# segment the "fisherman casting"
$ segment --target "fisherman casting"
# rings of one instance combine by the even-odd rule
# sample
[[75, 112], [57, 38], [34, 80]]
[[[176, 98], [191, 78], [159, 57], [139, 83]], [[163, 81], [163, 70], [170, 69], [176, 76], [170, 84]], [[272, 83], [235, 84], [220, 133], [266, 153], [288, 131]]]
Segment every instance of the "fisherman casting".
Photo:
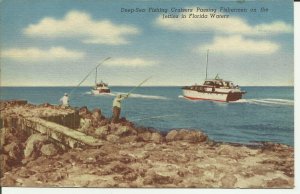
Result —
[[65, 95], [60, 99], [60, 101], [63, 107], [68, 107], [69, 105], [69, 97], [67, 93], [63, 94]]
[[124, 95], [119, 94], [120, 95], [117, 95], [113, 101], [113, 105], [112, 112], [113, 112], [112, 119], [112, 123], [117, 123], [119, 120], [120, 115], [121, 111], [121, 104], [122, 100], [125, 100], [123, 99], [128, 98], [129, 94], [125, 94], [127, 95], [123, 94]]

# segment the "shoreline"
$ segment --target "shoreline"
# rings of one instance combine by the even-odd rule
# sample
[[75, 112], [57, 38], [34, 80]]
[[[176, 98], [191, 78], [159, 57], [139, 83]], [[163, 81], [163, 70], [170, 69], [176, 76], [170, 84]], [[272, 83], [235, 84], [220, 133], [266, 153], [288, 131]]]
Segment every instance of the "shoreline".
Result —
[[[27, 101], [1, 101], [1, 141], [1, 170], [1, 186], [16, 186], [85, 187], [137, 187], [142, 188], [146, 187], [175, 188], [189, 187], [206, 188], [294, 188], [294, 148], [284, 144], [265, 142], [255, 145], [248, 145], [237, 143], [211, 141], [208, 136], [199, 130], [175, 129], [165, 132], [161, 132], [145, 127], [138, 126], [122, 117], [119, 124], [110, 123], [109, 119], [102, 114], [100, 109], [88, 110], [85, 106], [76, 111], [48, 104], [36, 105], [28, 104]], [[36, 121], [38, 125], [23, 126], [29, 119]], [[32, 133], [32, 129], [41, 130]], [[44, 131], [42, 127], [49, 127]]]

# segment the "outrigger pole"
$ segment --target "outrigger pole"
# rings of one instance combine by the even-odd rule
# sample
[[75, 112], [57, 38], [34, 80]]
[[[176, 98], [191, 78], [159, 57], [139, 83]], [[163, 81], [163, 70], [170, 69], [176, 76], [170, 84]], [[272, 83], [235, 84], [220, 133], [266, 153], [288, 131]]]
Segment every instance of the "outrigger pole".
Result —
[[108, 57], [102, 61], [94, 68], [87, 74], [81, 82], [79, 82], [79, 84], [74, 88], [70, 91], [69, 95], [70, 97], [72, 93], [86, 80], [94, 70], [94, 69], [98, 70], [96, 69], [106, 61], [110, 59], [112, 57]]
[[127, 94], [128, 97], [135, 89], [136, 89], [142, 85], [149, 80], [152, 76], [149, 77], [143, 81], [138, 85], [130, 90]]
[[206, 63], [207, 61], [206, 66], [206, 76], [205, 80], [207, 80], [207, 74], [208, 64], [208, 60], [209, 48], [207, 51], [207, 56], [206, 59], [207, 59]]

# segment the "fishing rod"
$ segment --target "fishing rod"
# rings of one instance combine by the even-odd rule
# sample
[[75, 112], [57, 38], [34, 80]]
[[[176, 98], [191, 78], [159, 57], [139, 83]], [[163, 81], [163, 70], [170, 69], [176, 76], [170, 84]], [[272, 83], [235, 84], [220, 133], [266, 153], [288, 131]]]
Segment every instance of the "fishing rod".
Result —
[[151, 76], [141, 82], [140, 84], [133, 88], [127, 93], [127, 97], [129, 97], [130, 93], [131, 95], [133, 91], [142, 85], [146, 82], [151, 78], [153, 77]]
[[159, 116], [147, 117], [139, 119], [135, 119], [131, 121], [138, 121], [150, 119], [155, 119], [169, 117], [174, 117], [179, 115], [175, 114], [173, 115], [163, 115]]
[[102, 61], [94, 68], [87, 74], [81, 82], [79, 82], [79, 84], [69, 92], [69, 98], [73, 92], [87, 79], [94, 70], [95, 68], [97, 71], [97, 67], [98, 69], [100, 65], [101, 65], [106, 61], [112, 58], [110, 57], [108, 57]]

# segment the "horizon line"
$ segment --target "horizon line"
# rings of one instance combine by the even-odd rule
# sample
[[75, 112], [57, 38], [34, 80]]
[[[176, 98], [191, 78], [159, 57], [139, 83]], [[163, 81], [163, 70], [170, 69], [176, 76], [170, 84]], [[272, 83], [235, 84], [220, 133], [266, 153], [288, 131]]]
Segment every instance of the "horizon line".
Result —
[[[92, 87], [94, 86], [86, 85], [81, 86], [65, 85], [31, 85], [25, 86], [11, 85], [3, 85], [5, 86], [0, 86], [0, 88], [3, 87]], [[239, 87], [294, 87], [294, 85], [239, 85]], [[185, 85], [146, 85], [144, 86], [140, 86], [143, 87], [182, 87]], [[136, 87], [136, 85], [111, 85], [108, 87]]]

